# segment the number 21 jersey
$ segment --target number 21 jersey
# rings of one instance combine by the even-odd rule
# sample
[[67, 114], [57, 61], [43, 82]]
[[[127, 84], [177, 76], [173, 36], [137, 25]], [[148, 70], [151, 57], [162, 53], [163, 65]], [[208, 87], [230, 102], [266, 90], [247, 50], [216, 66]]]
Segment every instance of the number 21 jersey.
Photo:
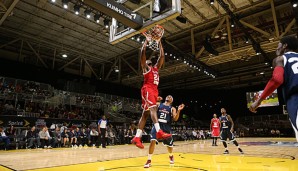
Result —
[[172, 121], [172, 114], [171, 109], [172, 111], [172, 106], [168, 106], [163, 104], [164, 103], [161, 103], [158, 108], [157, 115], [159, 124], [160, 123], [166, 124], [170, 125]]
[[292, 52], [287, 52], [283, 55], [284, 61], [284, 81], [283, 90], [285, 94], [284, 94], [286, 99], [285, 100], [289, 98], [292, 94], [298, 93], [298, 53]]

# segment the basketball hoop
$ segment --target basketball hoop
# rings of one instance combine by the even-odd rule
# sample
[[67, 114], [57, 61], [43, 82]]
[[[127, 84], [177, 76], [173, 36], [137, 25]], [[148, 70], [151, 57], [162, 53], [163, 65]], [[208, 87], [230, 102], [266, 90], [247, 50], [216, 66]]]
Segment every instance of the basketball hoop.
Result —
[[156, 25], [156, 26], [142, 33], [146, 38], [148, 42], [148, 47], [154, 51], [160, 50], [159, 49], [159, 44], [160, 40], [162, 37], [164, 33], [164, 28], [162, 26], [158, 25]]

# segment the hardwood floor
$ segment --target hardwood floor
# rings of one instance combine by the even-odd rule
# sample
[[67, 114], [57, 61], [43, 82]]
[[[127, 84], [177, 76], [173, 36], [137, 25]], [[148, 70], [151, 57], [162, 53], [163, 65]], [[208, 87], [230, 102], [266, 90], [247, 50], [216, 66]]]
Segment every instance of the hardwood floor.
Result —
[[185, 171], [192, 170], [225, 171], [237, 170], [238, 171], [258, 170], [263, 171], [297, 171], [298, 165], [298, 147], [296, 146], [294, 138], [239, 138], [238, 141], [245, 154], [241, 155], [237, 149], [232, 143], [228, 144], [230, 154], [223, 156], [224, 148], [220, 142], [218, 142], [219, 146], [211, 146], [211, 140], [203, 140], [180, 142], [175, 142], [174, 153], [175, 161], [175, 165], [170, 165], [166, 147], [160, 144], [156, 146], [155, 152], [152, 158], [152, 166], [148, 169], [142, 168], [147, 160], [148, 148], [149, 144], [145, 144], [145, 149], [141, 150], [132, 145], [127, 145], [111, 146], [105, 149], [97, 148], [81, 148], [74, 149], [68, 148], [46, 149], [17, 150], [5, 151], [0, 151], [0, 171], [9, 171], [11, 170], [26, 171], [32, 170], [39, 171], [43, 170], [48, 171], [60, 170], [67, 171], [80, 171], [84, 170], [93, 171], [115, 170], [119, 171], [126, 170], [131, 170], [135, 171], [140, 170], [160, 171], [163, 170], [181, 170]]

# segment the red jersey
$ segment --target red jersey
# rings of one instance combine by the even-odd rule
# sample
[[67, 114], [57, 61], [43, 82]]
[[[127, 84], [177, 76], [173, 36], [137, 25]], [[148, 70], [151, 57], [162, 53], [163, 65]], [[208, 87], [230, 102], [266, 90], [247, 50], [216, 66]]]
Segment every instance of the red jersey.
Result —
[[154, 88], [158, 88], [157, 87], [159, 83], [159, 76], [158, 69], [155, 65], [154, 67], [149, 67], [149, 71], [145, 73], [143, 73], [144, 77], [144, 81], [143, 86], [147, 85], [152, 86], [154, 86]]
[[219, 129], [220, 127], [220, 120], [217, 118], [212, 118], [211, 123], [212, 130], [213, 129]]

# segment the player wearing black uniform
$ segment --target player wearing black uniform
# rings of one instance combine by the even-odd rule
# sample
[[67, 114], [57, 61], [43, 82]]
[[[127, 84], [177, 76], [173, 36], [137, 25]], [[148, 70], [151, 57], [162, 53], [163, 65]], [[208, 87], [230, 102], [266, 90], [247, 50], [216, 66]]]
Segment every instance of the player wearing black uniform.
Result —
[[262, 94], [259, 99], [254, 102], [250, 107], [250, 111], [255, 112], [258, 107], [264, 99], [268, 96], [276, 89], [283, 84], [283, 91], [284, 99], [286, 103], [287, 109], [292, 126], [295, 132], [297, 143], [298, 141], [298, 116], [297, 118], [298, 110], [298, 53], [294, 52], [298, 50], [298, 39], [293, 36], [288, 36], [281, 38], [276, 51], [277, 57], [273, 60], [273, 64], [274, 70], [271, 78], [267, 84]]
[[[157, 116], [160, 127], [165, 133], [171, 133], [171, 125], [172, 121], [176, 121], [179, 119], [180, 111], [184, 108], [184, 104], [179, 105], [177, 112], [175, 107], [172, 107], [173, 97], [170, 95], [168, 95], [164, 103], [159, 104], [157, 112]], [[156, 130], [154, 126], [153, 127], [151, 131], [151, 142], [149, 148], [148, 160], [144, 166], [144, 168], [148, 168], [152, 165], [151, 164], [152, 155], [154, 151], [155, 145], [159, 143], [156, 137]], [[172, 153], [173, 149], [173, 139], [171, 136], [170, 138], [163, 140], [163, 145], [168, 147], [167, 148], [169, 153], [170, 163], [170, 164], [174, 164], [174, 158]]]
[[234, 123], [230, 115], [227, 114], [225, 108], [221, 108], [221, 112], [222, 114], [219, 118], [219, 119], [221, 123], [221, 131], [220, 135], [221, 141], [222, 141], [225, 148], [224, 154], [229, 154], [226, 141], [227, 141], [227, 138], [236, 145], [238, 149], [241, 154], [244, 154], [238, 143], [235, 139], [235, 138], [233, 134], [234, 128]]

